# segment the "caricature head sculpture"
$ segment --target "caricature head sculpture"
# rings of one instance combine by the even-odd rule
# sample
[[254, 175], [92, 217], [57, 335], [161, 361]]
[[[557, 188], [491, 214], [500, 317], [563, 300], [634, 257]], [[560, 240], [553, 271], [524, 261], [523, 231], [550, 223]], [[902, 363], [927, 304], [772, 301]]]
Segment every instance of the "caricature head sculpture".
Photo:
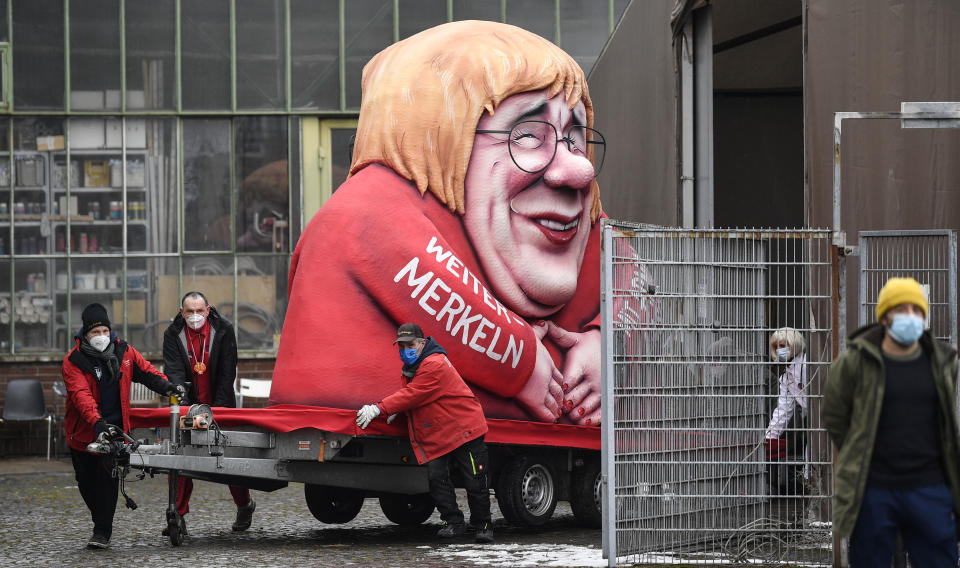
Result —
[[[515, 95], [538, 92], [536, 104], [561, 105], [562, 114], [551, 108], [548, 117], [562, 137], [567, 124], [554, 119], [561, 114], [589, 128], [593, 123], [593, 109], [582, 68], [567, 54], [548, 40], [515, 26], [485, 21], [463, 21], [437, 26], [392, 45], [375, 56], [363, 70], [363, 96], [350, 174], [372, 163], [384, 164], [415, 184], [422, 195], [428, 191], [452, 211], [464, 216], [465, 227], [495, 292], [510, 308], [527, 317], [545, 317], [561, 308], [574, 292], [590, 227], [601, 215], [598, 185], [593, 176], [578, 176], [580, 186], [565, 196], [578, 201], [563, 208], [567, 215], [554, 214], [553, 222], [568, 226], [582, 220], [575, 237], [565, 236], [546, 243], [531, 242], [538, 238], [528, 225], [518, 230], [506, 217], [513, 208], [512, 194], [496, 184], [531, 187], [548, 175], [543, 172], [497, 181], [486, 171], [476, 176], [484, 180], [471, 188], [468, 170], [474, 163], [478, 123], [494, 118], [500, 105]], [[487, 159], [483, 167], [513, 166], [501, 142], [502, 160]], [[472, 220], [469, 203], [480, 203], [474, 209], [498, 206], [496, 211], [479, 213], [485, 218]], [[528, 204], [528, 210], [541, 208], [547, 192], [541, 188], [540, 205]], [[592, 161], [594, 148], [588, 146], [586, 157]], [[500, 195], [479, 197], [480, 192]], [[498, 127], [509, 131], [510, 123]]]

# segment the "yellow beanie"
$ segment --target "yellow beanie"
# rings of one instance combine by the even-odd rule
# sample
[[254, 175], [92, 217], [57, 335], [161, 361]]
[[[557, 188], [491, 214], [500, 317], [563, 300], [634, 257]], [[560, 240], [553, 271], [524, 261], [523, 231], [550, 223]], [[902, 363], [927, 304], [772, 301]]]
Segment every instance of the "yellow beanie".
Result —
[[905, 303], [911, 303], [921, 307], [926, 317], [929, 306], [922, 287], [914, 278], [890, 278], [879, 292], [875, 313], [878, 321], [890, 309]]

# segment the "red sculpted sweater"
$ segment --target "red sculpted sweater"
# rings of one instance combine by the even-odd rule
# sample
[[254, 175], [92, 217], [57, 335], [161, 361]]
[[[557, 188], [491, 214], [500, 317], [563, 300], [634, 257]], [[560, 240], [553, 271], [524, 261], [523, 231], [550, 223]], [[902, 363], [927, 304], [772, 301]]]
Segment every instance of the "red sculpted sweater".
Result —
[[[530, 378], [536, 359], [536, 338], [530, 323], [507, 308], [492, 294], [459, 217], [429, 193], [421, 196], [414, 185], [385, 166], [371, 165], [358, 172], [342, 185], [312, 219], [300, 237], [292, 259], [288, 284], [289, 302], [273, 377], [270, 402], [350, 408], [381, 399], [405, 385], [397, 378], [398, 352], [392, 342], [401, 323], [415, 322], [444, 346], [453, 364], [480, 399], [488, 417], [527, 419], [526, 413], [512, 400]], [[575, 297], [551, 319], [566, 330], [580, 331], [599, 326], [600, 223], [593, 224]], [[548, 341], [547, 346], [560, 369], [562, 353]]]

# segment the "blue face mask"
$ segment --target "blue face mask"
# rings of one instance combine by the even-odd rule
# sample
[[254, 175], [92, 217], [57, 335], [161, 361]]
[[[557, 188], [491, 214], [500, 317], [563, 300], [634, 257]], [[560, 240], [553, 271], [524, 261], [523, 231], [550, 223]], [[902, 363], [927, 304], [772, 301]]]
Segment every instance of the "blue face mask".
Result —
[[401, 360], [408, 365], [415, 363], [418, 357], [417, 348], [401, 348], [399, 351]]
[[889, 327], [888, 330], [892, 338], [898, 343], [903, 346], [907, 346], [911, 345], [921, 337], [924, 330], [924, 322], [922, 318], [918, 316], [910, 314], [895, 314], [892, 323]]
[[790, 347], [784, 347], [776, 349], [776, 353], [780, 362], [786, 362], [789, 360], [790, 352]]

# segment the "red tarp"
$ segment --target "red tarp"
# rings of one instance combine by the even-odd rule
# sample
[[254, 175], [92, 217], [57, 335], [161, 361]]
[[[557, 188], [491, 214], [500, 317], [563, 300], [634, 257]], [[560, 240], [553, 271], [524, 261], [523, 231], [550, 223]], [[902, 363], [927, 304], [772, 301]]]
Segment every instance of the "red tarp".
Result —
[[[261, 408], [214, 408], [214, 419], [221, 427], [254, 426], [276, 432], [286, 432], [306, 428], [312, 428], [340, 434], [355, 435], [383, 435], [407, 437], [406, 424], [401, 418], [389, 425], [382, 419], [374, 420], [366, 430], [360, 430], [356, 425], [356, 411], [352, 410], [287, 404]], [[580, 426], [488, 418], [489, 431], [485, 438], [488, 443], [495, 443], [578, 448], [600, 450], [600, 427]], [[165, 427], [169, 425], [170, 415], [169, 408], [131, 408], [131, 423], [134, 428]], [[185, 415], [189, 408], [181, 406], [181, 415]]]

